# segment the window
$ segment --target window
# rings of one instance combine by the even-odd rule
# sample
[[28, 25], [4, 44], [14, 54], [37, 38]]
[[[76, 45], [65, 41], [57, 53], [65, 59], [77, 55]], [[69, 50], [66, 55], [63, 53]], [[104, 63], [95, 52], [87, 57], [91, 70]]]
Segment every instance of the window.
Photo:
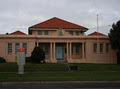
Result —
[[45, 30], [44, 35], [48, 35], [49, 34], [47, 30], [46, 32]]
[[25, 55], [27, 52], [27, 43], [23, 43], [23, 47], [25, 50]]
[[58, 29], [58, 35], [64, 35], [64, 30], [62, 29]]
[[106, 46], [106, 51], [108, 54], [109, 50], [109, 43], [107, 43]]
[[73, 35], [73, 31], [69, 31], [69, 34], [72, 35]]
[[103, 44], [100, 44], [100, 53], [104, 52], [103, 51]]
[[45, 54], [48, 55], [49, 53], [49, 44], [45, 44]]
[[79, 35], [79, 31], [76, 31], [76, 35]]
[[80, 49], [80, 45], [78, 44], [76, 44], [76, 53], [78, 56]]
[[16, 43], [15, 46], [15, 53], [16, 55], [19, 47], [20, 49], [20, 44], [18, 43]]
[[96, 53], [97, 51], [97, 43], [94, 43], [93, 46], [93, 52]]
[[12, 54], [12, 43], [8, 43], [8, 53], [9, 55]]
[[42, 31], [38, 31], [38, 35], [42, 35]]

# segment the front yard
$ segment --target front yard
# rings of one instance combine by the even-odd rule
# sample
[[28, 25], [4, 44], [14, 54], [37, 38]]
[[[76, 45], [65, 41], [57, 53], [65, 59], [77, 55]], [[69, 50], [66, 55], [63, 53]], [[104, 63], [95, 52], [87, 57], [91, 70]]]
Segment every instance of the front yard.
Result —
[[120, 79], [120, 65], [110, 64], [76, 64], [74, 65], [79, 65], [81, 70], [79, 71], [69, 71], [66, 65], [62, 64], [33, 64], [27, 63], [25, 66], [25, 74], [21, 75], [18, 75], [17, 72], [17, 64], [15, 63], [5, 63], [0, 64], [0, 82], [22, 82], [39, 81], [119, 81]]

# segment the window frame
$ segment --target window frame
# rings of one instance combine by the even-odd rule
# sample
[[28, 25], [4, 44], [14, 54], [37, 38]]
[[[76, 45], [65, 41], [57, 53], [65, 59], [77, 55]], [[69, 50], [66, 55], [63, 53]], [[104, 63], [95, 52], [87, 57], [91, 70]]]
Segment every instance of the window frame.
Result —
[[8, 43], [8, 55], [11, 55], [12, 53], [12, 43]]
[[80, 35], [80, 32], [78, 31], [75, 32], [76, 35]]
[[69, 31], [69, 34], [72, 35], [73, 35], [73, 31]]
[[[17, 54], [17, 52], [20, 47], [20, 43], [16, 43], [15, 44], [15, 54]], [[18, 48], [17, 45], [18, 44]]]
[[[25, 50], [25, 54], [27, 54], [27, 43], [23, 43], [22, 46]], [[26, 44], [26, 47], [24, 47], [24, 44]]]
[[45, 55], [49, 55], [49, 50], [50, 52], [49, 47], [50, 49], [49, 45], [50, 44], [45, 44]]
[[106, 43], [106, 53], [109, 53], [110, 49], [110, 44], [108, 43]]
[[44, 35], [49, 35], [49, 31], [45, 30], [47, 31], [44, 31]]
[[100, 43], [99, 48], [100, 46], [100, 53], [103, 53], [103, 43]]
[[38, 31], [38, 35], [42, 35], [42, 31]]
[[93, 52], [96, 53], [97, 53], [97, 43], [94, 43], [93, 46]]
[[79, 55], [80, 53], [80, 44], [79, 43], [75, 45], [76, 51], [76, 55]]

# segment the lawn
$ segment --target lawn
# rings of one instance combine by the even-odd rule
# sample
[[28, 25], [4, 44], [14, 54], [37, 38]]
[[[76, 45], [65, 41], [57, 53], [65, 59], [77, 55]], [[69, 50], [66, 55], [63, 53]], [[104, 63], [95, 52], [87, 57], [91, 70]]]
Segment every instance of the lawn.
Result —
[[34, 81], [40, 81], [38, 82], [43, 81], [119, 81], [120, 79], [120, 72], [109, 72], [111, 71], [107, 72], [91, 71], [78, 71], [80, 72], [74, 71], [56, 71], [58, 72], [52, 71], [48, 71], [50, 72], [46, 71], [46, 72], [44, 71], [40, 72], [36, 72], [38, 73], [31, 72], [33, 73], [28, 73], [28, 72], [23, 75], [19, 75], [16, 73], [0, 73], [0, 82], [21, 82], [25, 81], [23, 82]]
[[25, 74], [21, 75], [18, 75], [17, 72], [17, 64], [15, 63], [7, 63], [3, 64], [4, 63], [0, 64], [0, 82], [18, 82], [39, 81], [119, 81], [120, 79], [120, 65], [110, 64], [73, 64], [75, 65], [79, 65], [81, 70], [79, 71], [69, 71], [66, 65], [62, 64], [33, 64], [27, 63], [25, 66]]
[[[68, 70], [67, 66], [63, 64], [51, 63], [52, 64], [49, 63], [41, 64], [27, 63], [25, 66], [25, 72], [34, 72], [47, 71], [67, 71]], [[4, 63], [0, 64], [0, 72], [17, 72], [18, 67], [17, 63]]]
[[[30, 63], [26, 63], [25, 68], [25, 72], [34, 72], [49, 71], [69, 71], [68, 67], [64, 64], [51, 63], [39, 64]], [[120, 71], [120, 65], [114, 64], [86, 64], [83, 63], [79, 64], [71, 64], [74, 65], [78, 65], [79, 66], [81, 71]], [[18, 63], [0, 63], [0, 72], [17, 72], [17, 66], [18, 68], [17, 64]]]

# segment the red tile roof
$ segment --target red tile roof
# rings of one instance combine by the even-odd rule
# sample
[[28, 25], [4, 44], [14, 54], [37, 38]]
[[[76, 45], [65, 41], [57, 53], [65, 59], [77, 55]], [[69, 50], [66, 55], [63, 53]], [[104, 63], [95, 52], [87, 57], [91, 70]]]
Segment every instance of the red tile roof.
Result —
[[52, 18], [46, 21], [42, 22], [28, 28], [49, 28], [62, 29], [87, 29], [87, 28], [73, 23], [60, 19], [56, 17]]
[[108, 36], [106, 35], [98, 32], [94, 32], [90, 34], [87, 35], [90, 36]]
[[15, 32], [8, 34], [11, 35], [28, 35], [20, 31], [15, 31]]

